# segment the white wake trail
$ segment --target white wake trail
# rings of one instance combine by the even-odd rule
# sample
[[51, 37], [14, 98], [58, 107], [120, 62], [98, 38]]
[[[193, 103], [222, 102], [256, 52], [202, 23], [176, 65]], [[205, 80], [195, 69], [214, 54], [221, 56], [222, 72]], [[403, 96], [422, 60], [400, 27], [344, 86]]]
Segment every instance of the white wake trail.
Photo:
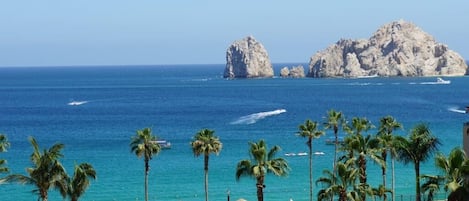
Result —
[[459, 113], [461, 113], [465, 114], [467, 112], [464, 110], [462, 110], [457, 107], [450, 107], [449, 106], [448, 111]]
[[284, 113], [287, 111], [284, 109], [278, 109], [276, 110], [256, 113], [244, 116], [243, 116], [232, 122], [230, 123], [233, 124], [253, 124], [260, 120], [270, 116], [278, 115], [282, 113]]

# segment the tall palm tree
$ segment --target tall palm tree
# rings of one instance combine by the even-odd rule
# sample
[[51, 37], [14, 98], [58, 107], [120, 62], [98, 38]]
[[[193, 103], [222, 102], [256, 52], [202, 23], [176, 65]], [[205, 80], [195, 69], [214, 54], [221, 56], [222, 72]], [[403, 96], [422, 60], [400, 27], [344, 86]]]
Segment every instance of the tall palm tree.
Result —
[[347, 125], [345, 128], [348, 134], [346, 138], [346, 143], [345, 147], [349, 149], [349, 153], [348, 159], [354, 158], [353, 152], [357, 154], [357, 159], [356, 161], [359, 172], [360, 190], [360, 196], [362, 200], [366, 200], [366, 192], [370, 190], [370, 186], [367, 182], [367, 158], [370, 158], [379, 164], [383, 163], [381, 157], [375, 154], [379, 144], [378, 140], [370, 135], [363, 136], [363, 133], [374, 127], [373, 126], [370, 121], [365, 118], [354, 117], [352, 120], [351, 125]]
[[214, 134], [215, 131], [207, 129], [204, 129], [195, 134], [191, 143], [191, 145], [192, 149], [195, 156], [197, 157], [201, 155], [204, 155], [204, 164], [205, 186], [205, 197], [206, 201], [208, 201], [208, 173], [209, 159], [209, 155], [214, 152], [217, 156], [219, 154], [222, 148], [222, 144], [218, 137], [217, 138]]
[[[447, 157], [441, 153], [437, 154], [435, 158], [435, 166], [439, 169], [444, 173], [445, 185], [445, 190], [450, 192], [450, 196], [454, 192], [459, 192], [464, 191], [462, 189], [467, 189], [469, 182], [469, 159], [463, 149], [456, 147], [451, 151]], [[468, 195], [469, 193], [467, 190], [464, 190]]]
[[16, 174], [7, 176], [6, 179], [7, 182], [17, 182], [23, 184], [29, 184], [37, 186], [32, 192], [38, 194], [39, 198], [38, 200], [47, 201], [48, 199], [48, 189], [53, 188], [59, 190], [60, 194], [65, 198], [67, 194], [67, 183], [68, 177], [66, 173], [64, 168], [60, 162], [59, 159], [63, 157], [61, 151], [64, 147], [64, 145], [59, 143], [55, 144], [51, 147], [49, 149], [45, 149], [41, 152], [38, 144], [33, 137], [29, 137], [29, 140], [33, 148], [33, 152], [30, 157], [33, 167], [27, 168], [28, 176]]
[[[387, 188], [386, 184], [387, 160], [387, 156], [390, 152], [391, 162], [392, 175], [391, 177], [392, 181], [392, 185], [391, 189], [392, 193], [392, 200], [395, 201], [395, 193], [394, 195], [395, 188], [395, 184], [394, 177], [395, 179], [394, 164], [394, 160], [396, 156], [396, 148], [394, 144], [395, 140], [394, 139], [393, 132], [399, 129], [403, 129], [402, 124], [398, 122], [391, 116], [386, 116], [382, 118], [381, 117], [377, 137], [380, 142], [382, 150], [381, 155], [382, 159], [384, 160], [382, 168], [382, 174], [383, 184], [382, 184], [384, 188]], [[383, 194], [383, 200], [386, 201], [387, 199], [387, 194]]]
[[[324, 176], [319, 178], [316, 182], [316, 184], [321, 184], [325, 187], [318, 192], [318, 201], [324, 201], [329, 200], [335, 195], [339, 196], [339, 201], [360, 200], [359, 193], [355, 189], [355, 183], [358, 176], [358, 169], [353, 168], [354, 159], [350, 159], [345, 162], [338, 162], [337, 167], [337, 175], [329, 170], [325, 169], [323, 172]], [[355, 190], [349, 190], [353, 188]]]
[[145, 185], [144, 183], [145, 193], [145, 201], [148, 201], [148, 181], [149, 165], [149, 161], [152, 159], [153, 155], [157, 155], [161, 149], [160, 144], [156, 143], [157, 137], [153, 135], [150, 128], [145, 128], [142, 130], [137, 130], [136, 135], [132, 137], [130, 142], [131, 152], [135, 153], [139, 158], [143, 156], [144, 160], [144, 177]]
[[309, 170], [310, 190], [310, 201], [314, 200], [313, 199], [313, 178], [312, 171], [313, 173], [312, 160], [312, 141], [314, 138], [318, 138], [323, 135], [324, 135], [324, 131], [320, 130], [318, 130], [318, 127], [317, 122], [312, 122], [312, 121], [308, 119], [304, 124], [299, 126], [299, 131], [297, 134], [302, 137], [309, 139], [306, 143], [309, 149]]
[[410, 135], [406, 138], [400, 137], [399, 142], [398, 152], [399, 158], [404, 164], [413, 163], [415, 172], [416, 192], [416, 201], [421, 201], [420, 170], [420, 164], [426, 161], [431, 157], [434, 152], [438, 150], [440, 143], [439, 139], [431, 134], [430, 130], [426, 124], [417, 124], [411, 131]]
[[[6, 135], [2, 134], [0, 134], [0, 152], [6, 152], [10, 145], [10, 144], [7, 139]], [[9, 170], [6, 166], [5, 168], [6, 162], [6, 160], [2, 159], [0, 159], [0, 173], [5, 173], [9, 171]]]
[[258, 201], [263, 201], [263, 190], [265, 186], [264, 182], [266, 174], [271, 173], [277, 176], [287, 176], [290, 169], [287, 162], [284, 158], [276, 158], [276, 154], [282, 149], [278, 146], [275, 146], [268, 150], [267, 145], [263, 139], [258, 142], [250, 142], [249, 152], [251, 160], [247, 159], [242, 160], [237, 164], [236, 173], [236, 180], [238, 181], [242, 176], [246, 176], [255, 178], [256, 180], [257, 195]]
[[90, 184], [90, 179], [96, 179], [96, 172], [92, 166], [91, 164], [85, 163], [81, 163], [83, 164], [75, 165], [74, 174], [70, 181], [68, 183], [68, 194], [71, 200], [72, 201], [78, 201], [79, 197], [82, 196]]
[[327, 119], [325, 123], [324, 122], [325, 128], [326, 129], [332, 129], [334, 133], [335, 141], [334, 146], [335, 144], [335, 149], [333, 165], [333, 172], [335, 172], [336, 168], [337, 159], [338, 145], [339, 143], [338, 138], [338, 134], [339, 126], [342, 126], [343, 122], [344, 124], [344, 119], [342, 113], [336, 111], [332, 109], [327, 112]]

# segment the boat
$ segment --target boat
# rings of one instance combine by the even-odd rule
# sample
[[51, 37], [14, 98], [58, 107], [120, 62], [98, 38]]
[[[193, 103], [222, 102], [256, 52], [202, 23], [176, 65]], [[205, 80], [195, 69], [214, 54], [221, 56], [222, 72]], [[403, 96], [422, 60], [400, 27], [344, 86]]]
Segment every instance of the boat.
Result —
[[[335, 143], [335, 137], [331, 137], [327, 139], [326, 138], [325, 143], [327, 145], [334, 145]], [[344, 144], [344, 140], [343, 137], [338, 137], [338, 144]]]
[[296, 154], [294, 153], [286, 153], [285, 156], [296, 156]]
[[449, 80], [445, 80], [440, 77], [438, 77], [436, 83], [439, 84], [449, 84], [452, 82]]
[[88, 102], [89, 101], [74, 101], [70, 102], [66, 105], [75, 106], [76, 106], [84, 104]]
[[309, 154], [305, 152], [301, 152], [296, 155], [301, 156], [306, 156]]
[[317, 155], [325, 155], [325, 153], [323, 152], [315, 152], [312, 154]]
[[170, 149], [171, 147], [171, 143], [168, 141], [164, 140], [160, 139], [162, 140], [157, 140], [156, 142], [159, 146], [160, 144], [161, 149]]

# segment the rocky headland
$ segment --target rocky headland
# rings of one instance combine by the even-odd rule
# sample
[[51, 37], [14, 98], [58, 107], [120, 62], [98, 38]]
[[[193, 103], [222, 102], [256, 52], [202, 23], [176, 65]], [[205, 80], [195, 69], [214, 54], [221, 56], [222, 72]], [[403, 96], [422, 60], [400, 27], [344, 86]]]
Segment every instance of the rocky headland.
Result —
[[468, 66], [462, 57], [454, 51], [449, 49], [447, 45], [439, 43], [430, 35], [422, 30], [414, 24], [401, 20], [384, 25], [380, 28], [368, 39], [355, 40], [347, 39], [342, 39], [324, 50], [320, 51], [313, 55], [310, 59], [308, 77], [349, 77], [372, 76], [464, 76], [468, 71]]
[[259, 42], [252, 36], [247, 37], [236, 41], [228, 47], [226, 54], [226, 67], [224, 73], [224, 78], [255, 78], [274, 77], [274, 72], [273, 67], [270, 60], [267, 52], [263, 45]]

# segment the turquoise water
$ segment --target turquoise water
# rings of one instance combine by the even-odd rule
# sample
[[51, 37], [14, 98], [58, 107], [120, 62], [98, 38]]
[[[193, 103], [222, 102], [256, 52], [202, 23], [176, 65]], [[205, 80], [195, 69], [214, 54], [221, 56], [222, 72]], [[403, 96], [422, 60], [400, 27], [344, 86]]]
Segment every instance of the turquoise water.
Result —
[[[450, 77], [451, 85], [434, 84], [435, 78], [306, 79], [248, 79], [228, 80], [221, 78], [225, 65], [178, 65], [174, 66], [116, 66], [92, 67], [0, 68], [0, 133], [6, 134], [11, 142], [11, 147], [8, 152], [0, 154], [1, 158], [7, 159], [11, 172], [25, 174], [25, 168], [30, 166], [29, 156], [33, 150], [26, 138], [33, 135], [42, 147], [48, 147], [57, 142], [65, 143], [63, 164], [71, 175], [75, 163], [90, 162], [98, 172], [98, 179], [92, 183], [82, 200], [143, 200], [143, 161], [130, 152], [129, 143], [136, 130], [151, 126], [155, 134], [172, 142], [172, 149], [163, 151], [151, 161], [150, 182], [150, 200], [204, 200], [203, 159], [194, 157], [189, 146], [190, 139], [196, 132], [204, 128], [214, 129], [223, 143], [223, 149], [219, 156], [212, 155], [210, 159], [209, 176], [209, 190], [211, 200], [225, 200], [229, 189], [232, 201], [241, 198], [256, 200], [255, 180], [243, 177], [239, 182], [235, 181], [235, 168], [238, 161], [248, 158], [248, 142], [263, 139], [271, 146], [278, 145], [282, 147], [281, 156], [287, 159], [292, 169], [288, 177], [280, 178], [270, 176], [266, 179], [265, 200], [308, 200], [308, 156], [285, 156], [286, 153], [298, 153], [307, 151], [305, 140], [296, 136], [297, 127], [307, 119], [323, 122], [326, 111], [332, 108], [341, 111], [349, 118], [357, 116], [369, 118], [376, 126], [380, 117], [391, 114], [406, 127], [398, 134], [405, 135], [412, 126], [420, 122], [428, 123], [433, 133], [439, 137], [443, 143], [440, 150], [447, 154], [453, 147], [462, 145], [462, 123], [469, 120], [469, 116], [457, 112], [468, 104], [469, 96], [468, 90], [469, 77]], [[332, 168], [333, 148], [324, 142], [332, 133], [328, 132], [326, 136], [314, 142], [314, 150], [326, 154], [313, 156], [314, 177], [318, 178], [324, 168]], [[38, 196], [31, 194], [32, 187], [15, 184], [0, 185], [0, 200], [36, 201]], [[397, 175], [396, 182], [398, 194], [412, 194], [414, 187], [414, 167], [397, 164]], [[370, 161], [369, 181], [375, 185], [381, 182], [380, 169]], [[433, 162], [429, 160], [422, 168], [422, 173], [437, 173], [433, 166]], [[51, 191], [50, 200], [62, 200], [58, 193]], [[84, 101], [82, 105], [72, 106], [67, 104], [73, 101]]]

